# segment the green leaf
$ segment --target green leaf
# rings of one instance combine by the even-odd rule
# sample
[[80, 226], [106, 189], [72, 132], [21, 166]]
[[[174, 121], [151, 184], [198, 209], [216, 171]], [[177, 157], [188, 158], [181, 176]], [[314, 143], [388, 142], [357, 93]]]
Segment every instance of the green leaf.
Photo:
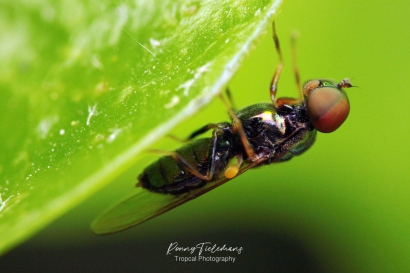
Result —
[[135, 163], [140, 152], [184, 119], [190, 116], [226, 86], [232, 75], [252, 48], [265, 32], [277, 12], [281, 0], [225, 1], [109, 1], [84, 3], [80, 1], [3, 1], [0, 5], [0, 101], [1, 105], [0, 210], [0, 253], [24, 240], [65, 212], [101, 188]]

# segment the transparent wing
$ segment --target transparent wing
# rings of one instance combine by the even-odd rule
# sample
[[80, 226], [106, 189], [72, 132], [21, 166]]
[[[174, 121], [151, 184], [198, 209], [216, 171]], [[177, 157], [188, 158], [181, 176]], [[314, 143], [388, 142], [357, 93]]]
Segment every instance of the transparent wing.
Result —
[[[227, 178], [223, 178], [213, 182], [207, 183], [204, 187], [190, 191], [191, 192], [178, 195], [164, 194], [151, 192], [143, 188], [139, 188], [139, 192], [135, 195], [118, 204], [104, 212], [94, 220], [91, 226], [92, 231], [97, 234], [108, 234], [117, 232], [142, 223], [146, 221], [162, 214], [207, 192], [221, 185], [230, 180]], [[266, 159], [260, 159], [249, 164], [243, 164], [238, 172], [237, 176], [260, 163]]]
[[168, 194], [164, 194], [154, 193], [140, 187], [140, 190], [137, 194], [122, 202], [102, 213], [99, 217], [95, 219], [91, 225], [92, 231], [97, 234], [107, 234], [117, 232], [142, 223], [163, 213], [187, 201], [186, 199], [187, 195], [181, 195], [177, 196]]

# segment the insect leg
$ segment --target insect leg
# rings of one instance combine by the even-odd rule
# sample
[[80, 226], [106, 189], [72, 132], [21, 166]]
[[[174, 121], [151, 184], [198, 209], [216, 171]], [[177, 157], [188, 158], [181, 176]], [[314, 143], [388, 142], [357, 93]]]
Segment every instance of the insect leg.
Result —
[[[221, 98], [228, 110], [228, 112], [233, 121], [233, 127], [235, 131], [239, 134], [242, 144], [243, 144], [248, 157], [252, 158], [256, 156], [254, 151], [249, 142], [246, 135], [241, 122], [240, 121], [236, 116], [234, 112], [236, 107], [235, 106], [232, 95], [230, 91], [229, 87], [227, 87], [226, 92], [229, 101], [229, 105], [220, 93]], [[242, 158], [238, 161], [242, 162]], [[227, 170], [228, 171], [229, 167]]]
[[170, 154], [186, 171], [203, 180], [208, 181], [212, 180], [213, 177], [215, 172], [216, 156], [217, 152], [216, 148], [217, 148], [219, 130], [214, 130], [212, 134], [212, 143], [211, 147], [212, 147], [211, 153], [207, 156], [210, 160], [210, 165], [205, 175], [202, 174], [191, 165], [182, 157], [177, 153], [175, 152], [171, 152]]
[[241, 122], [237, 117], [235, 113], [232, 110], [230, 106], [223, 96], [220, 93], [220, 97], [223, 102], [227, 108], [230, 116], [232, 120], [232, 126], [234, 130], [239, 136], [241, 140], [243, 146], [248, 157], [253, 158], [257, 157], [253, 149], [248, 140], [244, 130]]
[[295, 79], [295, 83], [296, 83], [299, 95], [299, 100], [300, 102], [303, 101], [303, 96], [304, 98], [303, 92], [300, 81], [300, 77], [299, 70], [297, 64], [297, 55], [296, 46], [297, 34], [295, 31], [291, 37], [292, 58], [293, 60], [293, 68]]
[[274, 105], [276, 105], [276, 97], [278, 80], [282, 70], [283, 66], [283, 59], [278, 37], [276, 31], [275, 26], [275, 22], [273, 22], [272, 25], [273, 37], [272, 35], [275, 44], [276, 50], [278, 54], [279, 58], [279, 63], [277, 66], [270, 85], [270, 97]]
[[188, 142], [197, 136], [202, 134], [208, 131], [209, 130], [218, 128], [218, 125], [216, 124], [211, 123], [202, 127], [190, 134], [187, 138], [183, 139], [171, 134], [167, 136], [177, 141], [185, 143]]
[[[214, 130], [212, 134], [212, 143], [210, 146], [211, 150], [208, 153], [206, 157], [210, 159], [210, 164], [205, 175], [201, 174], [197, 169], [184, 159], [184, 157], [174, 151], [153, 150], [149, 150], [152, 152], [171, 156], [185, 171], [190, 173], [195, 176], [203, 180], [208, 181], [212, 180], [213, 176], [215, 172], [215, 160], [217, 151], [216, 151], [218, 140], [218, 131], [220, 134], [220, 130]], [[209, 125], [207, 125], [202, 128], [196, 132], [204, 131]]]
[[190, 164], [181, 156], [177, 153], [174, 151], [168, 151], [151, 149], [147, 151], [151, 152], [156, 153], [164, 155], [168, 155], [174, 158], [175, 161], [184, 168], [184, 170], [203, 180], [207, 181], [211, 180], [213, 173], [208, 172], [206, 175], [203, 175]]
[[[195, 193], [189, 197], [191, 199], [195, 198], [203, 194], [208, 192], [213, 189], [225, 183], [231, 179], [232, 178], [226, 177], [217, 183], [215, 183], [209, 187], [204, 190], [202, 190], [198, 193]], [[239, 170], [239, 172], [235, 175], [237, 176], [254, 167], [259, 165], [263, 162], [267, 160], [267, 158], [263, 157], [261, 157], [252, 162], [243, 168]]]
[[170, 154], [177, 162], [179, 164], [188, 172], [201, 179], [206, 181], [210, 181], [212, 177], [213, 174], [210, 174], [209, 169], [206, 175], [203, 175], [197, 170], [187, 162], [186, 162], [184, 158], [182, 158], [179, 154], [175, 152], [171, 152], [171, 154]]
[[226, 90], [226, 94], [228, 98], [230, 106], [230, 107], [234, 113], [235, 112], [236, 112], [237, 107], [236, 106], [233, 100], [233, 96], [232, 95], [229, 87], [227, 87]]
[[[284, 105], [290, 105], [299, 104], [303, 99], [303, 95], [302, 90], [300, 86], [299, 73], [297, 68], [295, 58], [294, 61], [294, 70], [296, 81], [299, 91], [299, 98], [295, 99], [296, 98], [276, 98], [278, 80], [282, 70], [283, 66], [283, 58], [278, 37], [275, 26], [275, 22], [273, 22], [272, 25], [273, 38], [275, 45], [279, 58], [279, 63], [274, 74], [271, 82], [270, 91], [270, 96], [274, 106], [278, 108]], [[295, 55], [296, 51], [294, 46], [293, 50]]]
[[186, 140], [187, 141], [191, 140], [197, 136], [202, 134], [208, 131], [209, 130], [218, 128], [218, 125], [216, 124], [210, 123], [193, 132]]

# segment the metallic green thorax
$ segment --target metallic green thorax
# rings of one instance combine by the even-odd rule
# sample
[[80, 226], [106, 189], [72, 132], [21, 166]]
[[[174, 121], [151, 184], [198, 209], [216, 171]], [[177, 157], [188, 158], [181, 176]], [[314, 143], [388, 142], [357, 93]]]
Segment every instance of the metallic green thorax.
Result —
[[271, 103], [262, 103], [249, 106], [239, 111], [237, 115], [241, 121], [246, 132], [250, 143], [254, 148], [255, 152], [261, 156], [265, 156], [269, 153], [269, 159], [263, 164], [269, 164], [272, 162], [277, 162], [291, 159], [293, 155], [298, 155], [302, 153], [312, 146], [315, 140], [316, 131], [308, 119], [305, 103], [292, 106], [286, 105], [277, 110]]

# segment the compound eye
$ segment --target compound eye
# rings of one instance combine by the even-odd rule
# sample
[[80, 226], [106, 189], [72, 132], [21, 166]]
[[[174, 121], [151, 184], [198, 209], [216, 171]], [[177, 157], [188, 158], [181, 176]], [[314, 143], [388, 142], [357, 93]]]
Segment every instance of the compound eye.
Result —
[[347, 96], [343, 90], [332, 87], [319, 87], [312, 91], [309, 95], [307, 99], [307, 107], [309, 119], [315, 128], [317, 130], [324, 133], [329, 133], [334, 131], [341, 126], [346, 119], [349, 113], [350, 109], [350, 105]]

